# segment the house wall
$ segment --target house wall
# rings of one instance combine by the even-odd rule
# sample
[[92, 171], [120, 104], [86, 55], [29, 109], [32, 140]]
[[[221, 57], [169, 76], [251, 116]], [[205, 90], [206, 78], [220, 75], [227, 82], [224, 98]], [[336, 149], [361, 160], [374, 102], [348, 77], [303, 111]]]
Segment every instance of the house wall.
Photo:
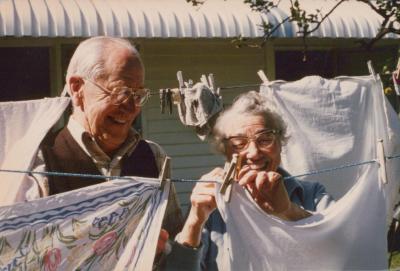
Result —
[[[214, 73], [216, 85], [221, 87], [225, 86], [242, 85], [247, 83], [256, 84], [261, 82], [257, 75], [257, 71], [266, 67], [265, 50], [258, 48], [248, 48], [238, 49], [228, 40], [152, 40], [140, 42], [141, 53], [146, 67], [146, 85], [155, 92], [162, 88], [174, 88], [179, 86], [176, 77], [177, 70], [183, 71], [184, 80], [192, 79], [195, 83], [199, 81], [202, 74]], [[160, 113], [159, 99], [157, 93], [144, 108], [142, 117], [143, 131], [144, 137], [159, 143], [172, 158], [172, 174], [173, 178], [196, 179], [217, 166], [223, 166], [224, 160], [222, 156], [214, 153], [207, 142], [202, 142], [196, 135], [192, 127], [185, 127], [179, 120], [176, 107], [174, 107], [172, 115]], [[189, 201], [189, 194], [193, 187], [193, 183], [175, 183], [182, 204], [185, 209]], [[238, 88], [236, 89], [220, 90], [225, 104], [230, 104], [233, 98], [249, 88]]]
[[[304, 48], [301, 39], [277, 39], [262, 48], [256, 47], [245, 47], [238, 49], [231, 43], [231, 39], [134, 39], [140, 50], [146, 69], [146, 86], [152, 89], [154, 95], [144, 107], [140, 122], [144, 137], [159, 143], [172, 158], [172, 178], [198, 179], [202, 175], [215, 167], [223, 165], [223, 157], [214, 153], [207, 142], [202, 142], [195, 134], [192, 128], [183, 126], [178, 119], [177, 111], [174, 107], [172, 115], [160, 113], [158, 92], [160, 88], [177, 87], [176, 72], [181, 69], [185, 80], [192, 79], [197, 82], [202, 74], [214, 73], [217, 86], [221, 87], [238, 85], [257, 84], [261, 82], [257, 74], [258, 70], [263, 69], [270, 80], [279, 79], [294, 80], [310, 74], [321, 74], [322, 66], [310, 65], [306, 69], [301, 57], [292, 57], [291, 52], [297, 52], [299, 56]], [[330, 75], [358, 75], [367, 74], [366, 61], [371, 58], [377, 70], [390, 58], [395, 62], [397, 58], [399, 45], [397, 40], [383, 40], [377, 46], [375, 51], [364, 51], [359, 49], [359, 45], [354, 40], [344, 39], [309, 39], [307, 51], [327, 52], [326, 60], [317, 59], [315, 63], [323, 63], [329, 65]], [[82, 38], [29, 38], [1, 37], [0, 42], [0, 65], [5, 65], [1, 59], [2, 48], [45, 47], [49, 48], [48, 69], [41, 69], [40, 72], [49, 72], [50, 84], [50, 91], [46, 96], [58, 96], [64, 84], [64, 75], [71, 53]], [[177, 190], [184, 209], [188, 207], [190, 191], [193, 185], [189, 183], [176, 183]], [[230, 104], [233, 98], [242, 92], [258, 88], [250, 87], [228, 89], [220, 91], [225, 105]], [[9, 80], [8, 76], [0, 74], [0, 95], [3, 82]], [[20, 73], [30, 73], [21, 66]], [[37, 62], [38, 70], [43, 63]], [[289, 69], [302, 72], [292, 73]], [[390, 68], [395, 63], [388, 63]], [[320, 57], [320, 53], [314, 55]], [[289, 52], [282, 54], [278, 52]], [[312, 53], [307, 54], [312, 57]], [[396, 97], [392, 101], [397, 101]]]

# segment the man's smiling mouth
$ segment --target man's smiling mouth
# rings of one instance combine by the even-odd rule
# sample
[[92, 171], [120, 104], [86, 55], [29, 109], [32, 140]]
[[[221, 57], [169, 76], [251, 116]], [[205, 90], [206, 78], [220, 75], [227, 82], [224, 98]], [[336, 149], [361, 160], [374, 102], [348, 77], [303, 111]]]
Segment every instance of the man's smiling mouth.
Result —
[[127, 123], [127, 120], [119, 118], [111, 117], [109, 117], [110, 119], [111, 120], [115, 123], [120, 124], [122, 125]]

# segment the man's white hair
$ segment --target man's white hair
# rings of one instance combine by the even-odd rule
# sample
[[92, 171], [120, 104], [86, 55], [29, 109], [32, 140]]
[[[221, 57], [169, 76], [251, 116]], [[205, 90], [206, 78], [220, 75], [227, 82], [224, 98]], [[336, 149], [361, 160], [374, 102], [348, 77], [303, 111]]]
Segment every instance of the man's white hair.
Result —
[[109, 50], [118, 47], [124, 47], [129, 50], [140, 59], [140, 56], [138, 52], [129, 41], [119, 38], [102, 36], [98, 36], [86, 40], [80, 43], [76, 49], [69, 63], [66, 76], [66, 83], [65, 87], [67, 87], [70, 77], [74, 75], [78, 75], [90, 79], [95, 80], [107, 75], [106, 74], [105, 68], [104, 64]]

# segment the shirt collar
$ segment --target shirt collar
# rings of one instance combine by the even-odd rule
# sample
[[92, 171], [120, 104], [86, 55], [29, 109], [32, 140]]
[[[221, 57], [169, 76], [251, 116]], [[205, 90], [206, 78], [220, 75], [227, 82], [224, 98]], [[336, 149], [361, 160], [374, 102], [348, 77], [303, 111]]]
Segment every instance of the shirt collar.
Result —
[[[67, 127], [72, 136], [79, 146], [84, 150], [86, 154], [92, 157], [106, 157], [110, 158], [100, 147], [91, 135], [86, 131], [85, 131], [84, 127], [71, 116], [68, 123]], [[131, 128], [128, 133], [127, 139], [125, 141], [115, 154], [114, 157], [118, 156], [121, 157], [127, 154], [131, 154], [135, 148], [140, 139], [140, 135], [135, 129]]]
[[[295, 178], [292, 178], [284, 180], [284, 183], [289, 196], [291, 198], [296, 194], [302, 200], [300, 201], [304, 201], [304, 189], [301, 183]], [[292, 176], [288, 172], [282, 168], [279, 167], [277, 171], [283, 176], [283, 178]]]

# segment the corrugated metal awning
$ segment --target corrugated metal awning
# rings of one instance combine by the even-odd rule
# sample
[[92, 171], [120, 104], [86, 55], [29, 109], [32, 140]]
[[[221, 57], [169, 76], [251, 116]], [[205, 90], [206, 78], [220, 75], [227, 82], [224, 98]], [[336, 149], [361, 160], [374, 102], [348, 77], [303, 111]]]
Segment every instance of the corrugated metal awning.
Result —
[[[165, 38], [173, 37], [180, 38], [221, 38], [241, 36], [254, 38], [263, 36], [263, 31], [259, 28], [262, 20], [273, 23], [277, 23], [289, 15], [288, 4], [267, 14], [263, 14], [252, 11], [248, 5], [241, 0], [208, 0], [200, 7], [195, 7], [183, 0], [0, 0], [0, 36], [64, 37], [85, 37], [101, 35], [124, 37]], [[319, 37], [370, 38], [374, 37], [378, 30], [381, 18], [366, 5], [356, 1], [347, 1], [331, 14], [328, 18], [312, 36]], [[301, 0], [300, 4], [309, 9], [327, 11], [329, 6], [334, 5], [338, 1], [330, 0]], [[297, 37], [298, 28], [295, 24], [286, 23], [281, 26], [276, 34], [277, 37]], [[388, 35], [386, 37], [397, 38], [400, 36]]]

